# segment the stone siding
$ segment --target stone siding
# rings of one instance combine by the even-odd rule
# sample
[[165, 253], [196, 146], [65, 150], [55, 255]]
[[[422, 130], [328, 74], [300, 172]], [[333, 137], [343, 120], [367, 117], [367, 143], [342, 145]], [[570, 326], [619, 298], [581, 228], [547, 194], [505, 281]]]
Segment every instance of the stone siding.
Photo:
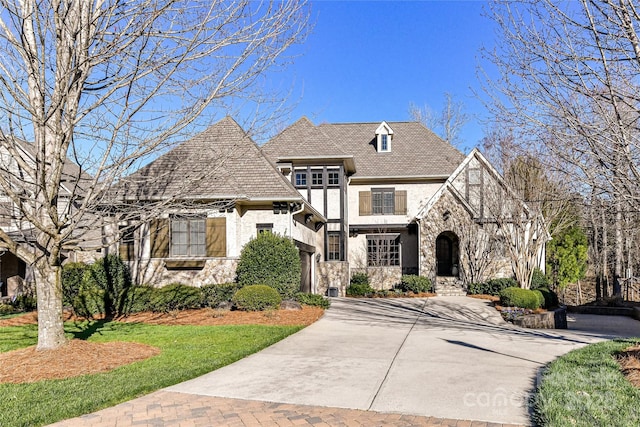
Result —
[[346, 296], [346, 287], [348, 286], [350, 278], [349, 273], [349, 263], [345, 262], [331, 261], [329, 262], [319, 262], [317, 265], [317, 293], [321, 295], [328, 295], [328, 287], [333, 287], [338, 288], [338, 292], [339, 296]]
[[237, 263], [237, 259], [207, 259], [202, 269], [166, 269], [164, 259], [152, 259], [137, 263], [130, 263], [135, 283], [150, 285], [156, 287], [160, 287], [177, 282], [192, 286], [199, 287], [210, 284], [221, 284], [235, 281]]
[[[474, 220], [472, 216], [459, 200], [448, 191], [445, 191], [426, 216], [420, 223], [420, 275], [430, 278], [434, 284], [436, 280], [436, 239], [441, 233], [450, 232], [456, 235], [459, 240], [459, 255], [458, 262], [460, 279], [467, 285], [470, 281], [469, 277], [470, 265], [469, 257], [464, 255], [466, 245], [475, 245], [485, 237], [490, 227], [479, 224]], [[486, 280], [491, 278], [508, 277], [513, 277], [511, 264], [508, 258], [495, 250], [481, 280]]]
[[352, 268], [352, 274], [357, 272], [365, 273], [368, 275], [371, 287], [376, 290], [391, 289], [400, 283], [402, 275], [402, 267], [368, 267], [364, 268]]

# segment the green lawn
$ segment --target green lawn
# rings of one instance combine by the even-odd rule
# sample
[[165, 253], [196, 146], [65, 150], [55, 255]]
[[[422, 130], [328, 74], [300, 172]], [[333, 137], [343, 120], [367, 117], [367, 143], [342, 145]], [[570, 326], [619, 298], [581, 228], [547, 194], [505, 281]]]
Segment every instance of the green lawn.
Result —
[[614, 357], [615, 353], [633, 345], [640, 343], [639, 339], [623, 339], [593, 344], [571, 352], [551, 363], [543, 378], [534, 399], [535, 420], [539, 425], [556, 427], [569, 426], [589, 426], [624, 427], [640, 425], [640, 390], [631, 385], [624, 377]]
[[[161, 354], [152, 358], [116, 369], [108, 373], [89, 375], [63, 380], [53, 380], [27, 384], [0, 384], [0, 426], [33, 426], [46, 424], [102, 409], [200, 375], [231, 363], [270, 345], [297, 331], [303, 327], [253, 326], [155, 326], [142, 324], [110, 323], [93, 322], [82, 326], [66, 325], [68, 335], [99, 342], [114, 341], [131, 341], [143, 343], [160, 348]], [[36, 344], [37, 326], [0, 328], [0, 352], [7, 351]]]

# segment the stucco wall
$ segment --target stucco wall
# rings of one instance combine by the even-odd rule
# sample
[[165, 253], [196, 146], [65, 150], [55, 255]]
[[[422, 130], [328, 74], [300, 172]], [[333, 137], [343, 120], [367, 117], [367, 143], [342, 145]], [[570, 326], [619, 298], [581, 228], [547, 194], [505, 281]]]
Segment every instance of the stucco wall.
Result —
[[[409, 223], [412, 218], [417, 214], [421, 206], [425, 204], [442, 185], [442, 181], [435, 183], [385, 183], [370, 185], [372, 184], [350, 184], [348, 187], [348, 199], [349, 225], [366, 224], [392, 224]], [[364, 191], [371, 191], [372, 188], [392, 188], [398, 191], [407, 190], [407, 215], [372, 215], [360, 216], [359, 211], [359, 192]]]

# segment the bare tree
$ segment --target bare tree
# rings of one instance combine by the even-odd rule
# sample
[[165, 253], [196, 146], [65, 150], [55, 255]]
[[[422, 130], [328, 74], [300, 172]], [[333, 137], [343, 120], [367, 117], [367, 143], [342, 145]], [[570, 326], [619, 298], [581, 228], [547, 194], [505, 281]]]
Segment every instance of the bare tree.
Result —
[[468, 121], [469, 117], [465, 111], [463, 103], [456, 100], [451, 93], [445, 91], [444, 98], [444, 104], [440, 113], [434, 112], [427, 104], [422, 108], [411, 102], [409, 106], [409, 115], [412, 120], [421, 123], [426, 127], [438, 133], [441, 138], [455, 146], [460, 146], [462, 142], [460, 134], [461, 130]]
[[[606, 205], [607, 210], [613, 210], [613, 260], [614, 279], [621, 276], [628, 258], [624, 256], [624, 217], [637, 210], [640, 202], [636, 181], [640, 178], [639, 111], [640, 38], [636, 30], [640, 22], [640, 15], [635, 2], [606, 0], [581, 0], [577, 2], [525, 1], [497, 1], [492, 4], [491, 15], [499, 27], [499, 42], [495, 51], [487, 52], [486, 56], [499, 69], [499, 77], [485, 80], [491, 100], [488, 104], [496, 118], [508, 121], [518, 133], [518, 141], [524, 146], [536, 148], [545, 164], [555, 166], [565, 174], [564, 181], [573, 183], [575, 192], [587, 199], [593, 194], [604, 203], [590, 203], [591, 208]], [[608, 253], [608, 248], [601, 248], [600, 253]]]
[[0, 31], [2, 62], [0, 66], [0, 141], [2, 168], [0, 172], [0, 190], [16, 209], [10, 215], [19, 232], [28, 229], [32, 238], [19, 237], [6, 230], [0, 230], [0, 240], [4, 246], [34, 267], [37, 289], [38, 320], [38, 350], [53, 349], [63, 344], [61, 266], [64, 255], [87, 243], [87, 235], [101, 221], [95, 211], [107, 203], [108, 189], [122, 177], [189, 132], [199, 129], [232, 103], [273, 99], [263, 83], [264, 72], [284, 64], [285, 54], [292, 45], [305, 39], [308, 17], [305, 3], [291, 0], [266, 2], [241, 1], [227, 2], [211, 1], [135, 0], [126, 2], [106, 0], [81, 1], [61, 0], [42, 2], [31, 0], [16, 2], [1, 0]]

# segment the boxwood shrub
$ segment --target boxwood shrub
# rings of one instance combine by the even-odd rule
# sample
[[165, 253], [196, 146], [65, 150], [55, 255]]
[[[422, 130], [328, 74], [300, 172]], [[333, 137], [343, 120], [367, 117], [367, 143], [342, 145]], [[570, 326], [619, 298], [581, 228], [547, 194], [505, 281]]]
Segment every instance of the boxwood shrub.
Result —
[[347, 288], [346, 291], [347, 296], [365, 296], [374, 293], [375, 291], [370, 285], [368, 274], [360, 272], [358, 272], [353, 274], [350, 280], [350, 284]]
[[231, 301], [234, 295], [239, 288], [238, 284], [232, 281], [231, 283], [213, 284], [206, 285], [201, 287], [203, 305], [206, 307], [217, 308], [220, 304]]
[[268, 232], [260, 234], [245, 245], [241, 252], [236, 271], [238, 283], [241, 287], [258, 283], [274, 287], [283, 298], [292, 298], [300, 288], [301, 270], [300, 256], [295, 245], [289, 238]]
[[557, 307], [559, 303], [557, 294], [553, 291], [545, 287], [544, 287], [536, 289], [543, 295], [544, 299], [544, 303], [543, 307], [548, 309], [551, 308]]
[[502, 290], [500, 293], [500, 305], [508, 307], [518, 307], [528, 309], [535, 309], [540, 308], [541, 304], [544, 299], [541, 294], [534, 291], [517, 287], [510, 287]]
[[301, 304], [311, 306], [315, 306], [320, 307], [325, 309], [329, 308], [330, 304], [330, 300], [326, 298], [321, 295], [313, 294], [309, 294], [300, 292], [295, 295], [295, 300]]
[[178, 283], [173, 283], [160, 288], [154, 288], [150, 295], [149, 310], [156, 312], [168, 312], [176, 310], [194, 309], [202, 307], [202, 294], [199, 288], [194, 287]]
[[512, 278], [499, 278], [495, 279], [491, 279], [481, 283], [471, 283], [469, 286], [468, 294], [482, 294], [498, 296], [502, 290], [511, 287], [518, 287], [518, 284], [516, 280]]
[[432, 292], [432, 284], [429, 278], [423, 276], [413, 275], [402, 275], [400, 284], [397, 287], [405, 292], [412, 292], [417, 294], [424, 292]]
[[249, 285], [238, 290], [233, 297], [232, 301], [237, 309], [249, 311], [261, 311], [269, 309], [277, 309], [282, 301], [280, 294], [272, 287], [265, 285]]

